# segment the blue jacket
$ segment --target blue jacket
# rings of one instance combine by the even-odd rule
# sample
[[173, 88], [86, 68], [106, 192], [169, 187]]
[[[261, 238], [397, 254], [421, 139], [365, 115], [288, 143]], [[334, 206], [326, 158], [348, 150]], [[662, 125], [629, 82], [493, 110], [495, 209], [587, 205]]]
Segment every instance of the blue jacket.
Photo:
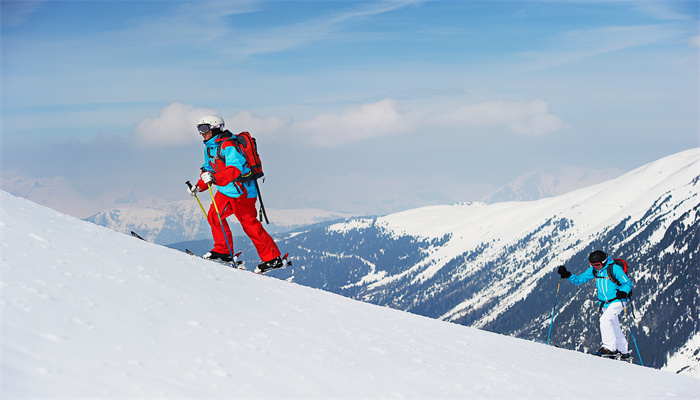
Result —
[[596, 280], [597, 296], [599, 301], [607, 304], [621, 300], [616, 300], [618, 290], [629, 294], [633, 288], [630, 280], [624, 272], [621, 266], [616, 264], [613, 265], [613, 274], [621, 284], [619, 286], [608, 277], [608, 266], [614, 263], [613, 259], [608, 257], [604, 266], [594, 276], [594, 268], [590, 267], [583, 273], [579, 275], [572, 275], [567, 279], [576, 285], [580, 285], [594, 279]]
[[[250, 181], [243, 183], [239, 183], [232, 181], [235, 179], [250, 172], [250, 170], [247, 166], [245, 157], [239, 153], [235, 146], [230, 141], [226, 141], [224, 135], [218, 135], [203, 143], [206, 145], [204, 153], [205, 161], [201, 167], [215, 175], [215, 185], [218, 191], [229, 197], [236, 198], [243, 197], [252, 198], [256, 198], [258, 194], [254, 181]], [[217, 149], [220, 143], [221, 141], [221, 153], [225, 160], [220, 160], [217, 156]]]

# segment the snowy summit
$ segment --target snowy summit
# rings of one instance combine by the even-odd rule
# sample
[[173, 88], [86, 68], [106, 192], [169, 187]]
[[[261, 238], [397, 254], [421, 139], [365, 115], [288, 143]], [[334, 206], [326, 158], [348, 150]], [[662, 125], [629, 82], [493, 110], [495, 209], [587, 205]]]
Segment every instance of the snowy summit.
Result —
[[448, 398], [697, 398], [700, 393], [700, 380], [690, 377], [560, 349], [372, 305], [265, 276], [232, 269], [85, 222], [2, 192], [2, 365], [2, 398], [48, 397], [79, 397], [336, 398], [377, 397]]

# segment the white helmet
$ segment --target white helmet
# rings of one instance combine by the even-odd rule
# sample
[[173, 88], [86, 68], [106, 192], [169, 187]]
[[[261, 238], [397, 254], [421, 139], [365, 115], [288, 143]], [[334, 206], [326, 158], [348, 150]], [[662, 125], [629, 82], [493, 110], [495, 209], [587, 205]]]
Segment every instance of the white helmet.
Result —
[[212, 129], [219, 128], [224, 128], [224, 120], [220, 116], [214, 115], [208, 115], [210, 116], [205, 116], [197, 120], [197, 124], [198, 130], [202, 133], [206, 132]]

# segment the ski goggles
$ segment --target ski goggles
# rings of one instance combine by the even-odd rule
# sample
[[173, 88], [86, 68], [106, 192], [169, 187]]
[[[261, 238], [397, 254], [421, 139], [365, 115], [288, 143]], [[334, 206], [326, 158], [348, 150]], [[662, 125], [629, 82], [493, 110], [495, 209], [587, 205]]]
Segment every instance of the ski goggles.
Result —
[[591, 266], [597, 269], [599, 269], [603, 267], [603, 266], [602, 262], [599, 262], [595, 263], [590, 263]]
[[201, 124], [197, 126], [197, 128], [200, 134], [206, 133], [212, 129], [212, 126], [208, 124]]

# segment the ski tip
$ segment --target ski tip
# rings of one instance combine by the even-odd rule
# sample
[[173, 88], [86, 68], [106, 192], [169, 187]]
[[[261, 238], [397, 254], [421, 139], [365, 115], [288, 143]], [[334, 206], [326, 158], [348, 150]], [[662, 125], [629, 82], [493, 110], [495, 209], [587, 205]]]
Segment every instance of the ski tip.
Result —
[[130, 233], [132, 234], [130, 235], [134, 237], [145, 241], [145, 239], [139, 235], [134, 231], [132, 230]]

